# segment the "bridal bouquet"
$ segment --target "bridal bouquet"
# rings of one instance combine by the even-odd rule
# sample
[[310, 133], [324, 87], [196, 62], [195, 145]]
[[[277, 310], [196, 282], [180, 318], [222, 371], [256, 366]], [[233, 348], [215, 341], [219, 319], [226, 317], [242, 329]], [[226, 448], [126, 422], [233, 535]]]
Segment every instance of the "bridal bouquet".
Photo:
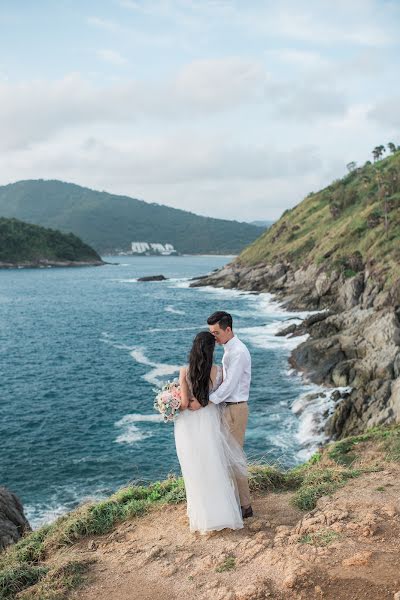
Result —
[[163, 415], [164, 422], [175, 421], [179, 414], [179, 408], [181, 400], [180, 391], [180, 386], [178, 380], [171, 381], [173, 382], [167, 381], [162, 387], [157, 393], [154, 403], [154, 408]]

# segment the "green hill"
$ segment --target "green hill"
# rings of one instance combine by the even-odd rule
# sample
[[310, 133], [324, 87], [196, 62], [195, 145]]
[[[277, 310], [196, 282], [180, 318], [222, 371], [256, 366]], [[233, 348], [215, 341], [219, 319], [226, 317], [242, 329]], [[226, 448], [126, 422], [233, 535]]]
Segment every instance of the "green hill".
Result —
[[97, 253], [73, 234], [64, 234], [58, 231], [23, 222], [16, 219], [0, 218], [0, 264], [10, 265], [25, 264], [32, 266], [47, 263], [55, 264], [60, 263], [80, 263], [101, 264], [101, 259]]
[[55, 228], [65, 232], [72, 232], [103, 254], [117, 250], [128, 250], [132, 241], [172, 243], [179, 253], [228, 253], [237, 254], [263, 232], [264, 228], [245, 223], [199, 216], [192, 213], [156, 204], [150, 204], [133, 198], [96, 191], [73, 184], [59, 181], [27, 180], [0, 187], [0, 216], [12, 217], [47, 227]]
[[319, 265], [326, 271], [341, 270], [345, 277], [351, 277], [366, 266], [371, 268], [385, 283], [388, 288], [399, 274], [400, 252], [400, 152], [396, 151], [393, 155], [374, 163], [367, 162], [363, 167], [354, 169], [341, 179], [337, 180], [317, 193], [311, 193], [301, 202], [293, 208], [285, 211], [280, 219], [271, 226], [261, 237], [242, 252], [237, 261], [245, 266], [263, 263], [288, 262], [294, 267], [305, 267], [311, 263]]

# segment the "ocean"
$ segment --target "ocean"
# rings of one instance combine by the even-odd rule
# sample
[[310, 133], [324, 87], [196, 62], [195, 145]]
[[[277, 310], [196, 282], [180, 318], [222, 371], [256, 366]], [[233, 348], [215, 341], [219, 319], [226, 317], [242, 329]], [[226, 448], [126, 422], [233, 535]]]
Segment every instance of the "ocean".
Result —
[[[329, 404], [329, 392], [309, 383], [287, 365], [290, 351], [305, 338], [275, 337], [276, 331], [292, 322], [298, 322], [309, 313], [288, 313], [269, 295], [210, 288], [189, 288], [190, 278], [207, 273], [227, 263], [232, 257], [218, 256], [137, 257], [104, 257], [113, 264], [100, 267], [26, 269], [0, 271], [0, 484], [17, 494], [23, 504], [25, 513], [33, 528], [49, 522], [89, 499], [102, 499], [128, 483], [157, 481], [180, 471], [174, 445], [173, 425], [163, 423], [153, 409], [154, 390], [165, 381], [174, 378], [180, 365], [185, 364], [193, 337], [206, 326], [207, 316], [216, 310], [226, 310], [233, 315], [235, 333], [247, 344], [252, 356], [252, 382], [250, 398], [250, 413], [245, 449], [250, 462], [263, 461], [285, 467], [293, 466], [309, 457], [323, 439], [323, 414]], [[162, 274], [169, 280], [158, 282], [137, 282], [139, 276]], [[320, 393], [319, 398], [311, 402], [306, 397], [311, 392]], [[221, 361], [222, 349], [217, 348], [216, 361]]]

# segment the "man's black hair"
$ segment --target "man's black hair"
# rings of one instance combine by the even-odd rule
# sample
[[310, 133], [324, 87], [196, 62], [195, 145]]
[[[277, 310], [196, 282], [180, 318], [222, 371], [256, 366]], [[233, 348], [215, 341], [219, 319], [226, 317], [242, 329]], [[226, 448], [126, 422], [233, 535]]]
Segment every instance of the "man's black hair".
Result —
[[230, 314], [224, 311], [217, 311], [208, 317], [207, 322], [208, 325], [212, 325], [219, 324], [222, 330], [226, 330], [228, 326], [232, 329], [232, 323], [233, 325], [232, 317]]

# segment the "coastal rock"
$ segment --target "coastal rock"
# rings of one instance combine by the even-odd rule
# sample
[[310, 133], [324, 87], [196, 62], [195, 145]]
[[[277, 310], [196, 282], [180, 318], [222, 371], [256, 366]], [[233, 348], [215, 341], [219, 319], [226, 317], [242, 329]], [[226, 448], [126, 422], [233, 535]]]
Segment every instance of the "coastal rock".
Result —
[[152, 275], [150, 276], [145, 276], [138, 278], [138, 281], [141, 282], [162, 281], [167, 280], [167, 278], [163, 275]]
[[345, 359], [345, 355], [342, 351], [337, 338], [320, 339], [322, 338], [307, 340], [302, 343], [293, 350], [289, 360], [290, 365], [300, 371], [306, 371], [311, 380], [316, 383], [333, 383], [331, 373], [335, 366], [341, 361]]
[[326, 424], [326, 434], [335, 438], [361, 432], [365, 427], [380, 423], [390, 423], [400, 418], [399, 384], [392, 383], [400, 374], [400, 279], [395, 281], [389, 291], [384, 289], [384, 277], [375, 271], [373, 264], [364, 265], [360, 257], [355, 256], [354, 262], [351, 256], [347, 267], [357, 273], [351, 277], [346, 277], [337, 270], [327, 271], [315, 264], [294, 268], [284, 261], [273, 264], [243, 265], [236, 261], [192, 284], [231, 288], [260, 292], [270, 292], [289, 310], [319, 310], [298, 324], [289, 324], [280, 330], [277, 335], [293, 337], [307, 335], [307, 339], [292, 351], [289, 361], [291, 366], [303, 372], [314, 383], [341, 387], [352, 386], [351, 393], [336, 402], [333, 413]]
[[364, 273], [360, 272], [355, 276], [345, 281], [339, 290], [337, 301], [338, 306], [344, 310], [350, 309], [358, 304], [361, 295], [364, 289]]
[[339, 272], [335, 271], [329, 274], [323, 271], [319, 275], [315, 281], [315, 286], [317, 293], [319, 297], [325, 296], [331, 289], [333, 284], [339, 279]]
[[400, 376], [392, 382], [391, 389], [391, 394], [388, 402], [388, 406], [393, 412], [394, 419], [397, 421], [400, 421]]
[[23, 512], [23, 508], [21, 502], [15, 494], [4, 487], [0, 487], [0, 550], [5, 548], [10, 545], [17, 542], [25, 532], [33, 531]]

